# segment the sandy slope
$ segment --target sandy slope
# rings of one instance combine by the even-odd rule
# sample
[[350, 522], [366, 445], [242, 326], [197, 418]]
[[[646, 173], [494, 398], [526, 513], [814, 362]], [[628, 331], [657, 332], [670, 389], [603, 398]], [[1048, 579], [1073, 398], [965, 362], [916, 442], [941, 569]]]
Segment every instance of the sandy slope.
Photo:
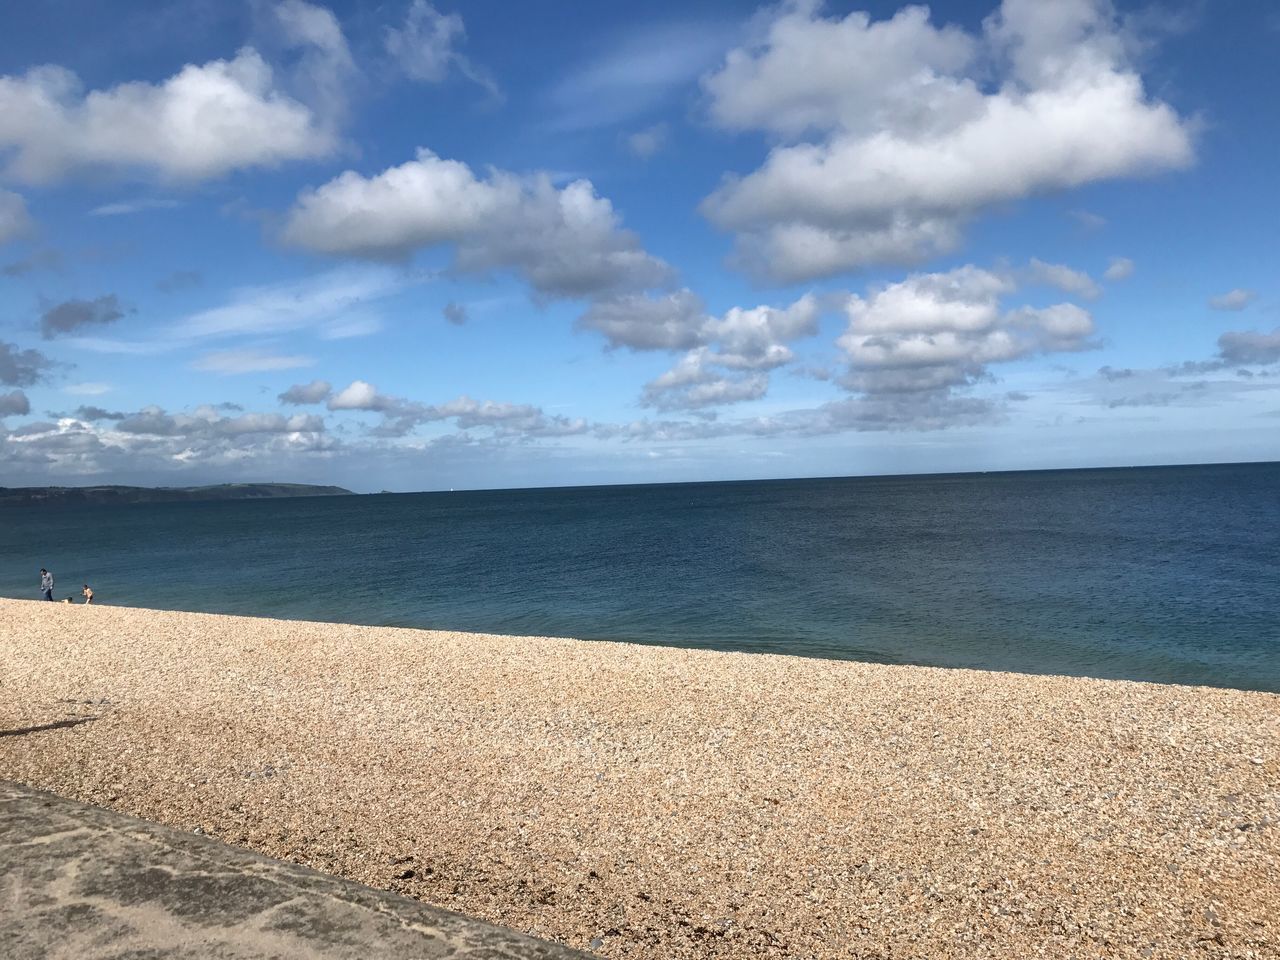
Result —
[[[1280, 957], [1280, 696], [1209, 689], [872, 665], [548, 639], [453, 634], [0, 600], [0, 776], [188, 828], [613, 957]], [[69, 719], [87, 721], [20, 735], [10, 732]]]

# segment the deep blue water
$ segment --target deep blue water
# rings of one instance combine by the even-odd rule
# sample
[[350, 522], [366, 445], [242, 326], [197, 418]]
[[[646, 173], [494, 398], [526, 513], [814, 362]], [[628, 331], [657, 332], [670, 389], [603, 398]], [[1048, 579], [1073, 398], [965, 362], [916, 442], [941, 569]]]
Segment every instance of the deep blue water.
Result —
[[55, 571], [60, 598], [91, 582], [100, 602], [162, 608], [518, 634], [569, 636], [864, 660], [1178, 682], [1280, 691], [1280, 464], [606, 487], [93, 507], [0, 508], [0, 596], [36, 598], [40, 566]]

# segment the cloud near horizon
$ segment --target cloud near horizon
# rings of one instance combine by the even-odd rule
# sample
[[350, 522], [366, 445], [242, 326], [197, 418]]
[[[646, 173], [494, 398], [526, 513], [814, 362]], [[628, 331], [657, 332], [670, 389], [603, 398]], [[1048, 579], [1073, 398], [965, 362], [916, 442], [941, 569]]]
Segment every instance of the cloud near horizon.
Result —
[[[1196, 431], [1201, 451], [1262, 449], [1270, 438], [1255, 423], [1280, 401], [1280, 330], [1219, 319], [1270, 316], [1276, 297], [1256, 255], [1270, 234], [1254, 200], [1265, 185], [1224, 163], [1225, 130], [1263, 156], [1274, 126], [1263, 109], [1240, 128], [1180, 45], [1152, 43], [1150, 18], [1101, 0], [995, 0], [969, 13], [905, 3], [867, 11], [810, 0], [721, 8], [696, 20], [677, 3], [636, 10], [604, 4], [574, 20], [581, 38], [519, 5], [501, 11], [410, 0], [359, 10], [304, 0], [256, 0], [146, 18], [79, 9], [100, 48], [67, 47], [58, 22], [38, 5], [0, 22], [32, 56], [0, 76], [0, 266], [10, 330], [0, 348], [0, 461], [15, 476], [241, 476], [254, 468], [370, 477], [381, 468], [445, 483], [437, 464], [465, 464], [470, 480], [563, 462], [565, 482], [652, 460], [686, 478], [736, 470], [804, 472], [1092, 457], [1091, 436], [1127, 453], [1137, 417], [1174, 452]], [[1232, 205], [1234, 230], [1199, 222], [1208, 184]], [[1225, 50], [1219, 17], [1195, 26]]]

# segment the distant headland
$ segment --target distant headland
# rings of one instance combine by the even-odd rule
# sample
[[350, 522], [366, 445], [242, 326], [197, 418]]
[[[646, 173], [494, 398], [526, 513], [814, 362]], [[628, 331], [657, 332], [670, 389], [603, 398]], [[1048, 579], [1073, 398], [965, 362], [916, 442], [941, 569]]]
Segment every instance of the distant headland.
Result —
[[335, 486], [283, 483], [230, 483], [196, 487], [142, 487], [115, 485], [75, 487], [0, 487], [0, 504], [75, 504], [138, 503], [257, 499], [353, 495], [352, 491]]

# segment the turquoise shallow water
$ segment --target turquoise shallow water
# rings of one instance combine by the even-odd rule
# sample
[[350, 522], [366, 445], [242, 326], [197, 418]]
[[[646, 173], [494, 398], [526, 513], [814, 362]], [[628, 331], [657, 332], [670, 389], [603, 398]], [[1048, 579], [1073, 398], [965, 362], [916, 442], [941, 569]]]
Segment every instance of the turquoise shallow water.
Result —
[[581, 488], [94, 507], [0, 508], [0, 596], [36, 598], [41, 565], [57, 573], [59, 598], [90, 581], [102, 602], [161, 608], [518, 634], [555, 635], [865, 660], [1150, 680], [1280, 691], [1280, 464]]

